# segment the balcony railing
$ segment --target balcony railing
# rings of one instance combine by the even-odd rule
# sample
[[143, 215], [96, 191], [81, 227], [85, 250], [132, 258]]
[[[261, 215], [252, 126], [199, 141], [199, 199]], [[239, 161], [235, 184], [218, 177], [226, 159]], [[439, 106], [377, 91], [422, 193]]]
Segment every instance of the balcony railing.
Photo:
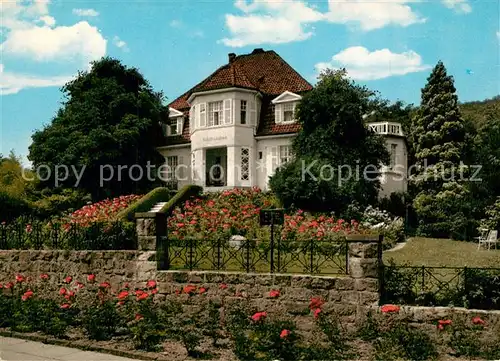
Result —
[[383, 135], [389, 135], [404, 136], [402, 129], [401, 124], [392, 122], [371, 122], [373, 123], [368, 123], [368, 125], [375, 133]]

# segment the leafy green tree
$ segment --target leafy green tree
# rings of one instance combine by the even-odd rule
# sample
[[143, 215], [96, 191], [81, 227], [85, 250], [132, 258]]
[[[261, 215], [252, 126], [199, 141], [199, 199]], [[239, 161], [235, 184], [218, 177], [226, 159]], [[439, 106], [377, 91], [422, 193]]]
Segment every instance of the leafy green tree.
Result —
[[410, 177], [417, 193], [413, 203], [419, 222], [418, 232], [423, 235], [440, 237], [467, 238], [471, 236], [471, 225], [469, 217], [472, 211], [467, 179], [468, 173], [467, 166], [462, 162], [466, 159], [467, 147], [466, 127], [465, 122], [460, 113], [453, 77], [447, 74], [444, 64], [440, 61], [432, 71], [421, 94], [421, 105], [415, 117], [415, 126], [413, 134], [417, 171]]
[[[91, 194], [93, 199], [97, 199], [144, 191], [150, 188], [153, 182], [147, 177], [146, 168], [149, 160], [153, 166], [161, 163], [162, 157], [154, 150], [161, 132], [159, 121], [165, 109], [162, 92], [154, 92], [149, 83], [137, 69], [127, 67], [118, 60], [107, 57], [93, 63], [89, 71], [79, 72], [77, 77], [62, 88], [65, 96], [65, 101], [50, 124], [32, 136], [33, 142], [29, 149], [29, 157], [35, 168], [42, 165], [47, 166], [52, 170], [51, 175], [41, 186], [52, 188], [56, 187], [54, 169], [58, 165], [74, 166], [78, 173], [85, 167], [78, 188]], [[78, 177], [71, 168], [67, 178], [59, 184], [64, 188], [75, 187]], [[136, 166], [136, 172], [128, 173], [133, 165], [139, 165], [144, 171], [142, 178]], [[59, 173], [59, 178], [65, 178], [66, 173], [62, 168]], [[109, 181], [111, 170], [108, 165], [113, 167], [114, 177]]]
[[[380, 185], [378, 169], [381, 164], [388, 161], [388, 155], [383, 139], [366, 128], [362, 117], [375, 105], [373, 98], [375, 93], [364, 87], [357, 85], [348, 78], [344, 70], [338, 71], [328, 70], [320, 75], [319, 81], [313, 90], [304, 96], [297, 108], [297, 117], [301, 125], [301, 129], [294, 141], [293, 148], [295, 159], [278, 169], [270, 181], [270, 186], [285, 207], [298, 207], [312, 211], [330, 211], [341, 214], [352, 201], [356, 200], [362, 205], [375, 203]], [[363, 175], [366, 169], [367, 175]]]
[[9, 194], [14, 197], [26, 197], [29, 185], [28, 181], [32, 176], [31, 172], [23, 167], [21, 160], [21, 158], [11, 151], [8, 157], [3, 158], [0, 154], [0, 189], [4, 192]]
[[465, 119], [470, 121], [478, 129], [479, 129], [489, 122], [500, 118], [500, 94], [490, 99], [486, 99], [481, 101], [475, 101], [462, 103], [459, 105], [462, 114]]
[[474, 197], [476, 208], [474, 218], [479, 219], [485, 217], [485, 209], [492, 205], [500, 195], [500, 184], [497, 179], [500, 179], [500, 116], [499, 118], [490, 120], [481, 125], [474, 137], [473, 147], [474, 165], [471, 171], [471, 180], [469, 187]]

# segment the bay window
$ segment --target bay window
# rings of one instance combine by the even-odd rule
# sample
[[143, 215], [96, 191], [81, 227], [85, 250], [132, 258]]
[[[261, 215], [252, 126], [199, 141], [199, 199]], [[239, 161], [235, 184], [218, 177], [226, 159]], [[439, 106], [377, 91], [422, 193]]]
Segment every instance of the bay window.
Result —
[[218, 101], [216, 102], [212, 102], [208, 103], [208, 125], [209, 127], [213, 126], [217, 126], [221, 124], [222, 124], [222, 115], [223, 103], [222, 101]]
[[241, 100], [240, 107], [240, 123], [244, 125], [245, 124], [246, 124], [247, 105], [247, 101], [245, 100]]

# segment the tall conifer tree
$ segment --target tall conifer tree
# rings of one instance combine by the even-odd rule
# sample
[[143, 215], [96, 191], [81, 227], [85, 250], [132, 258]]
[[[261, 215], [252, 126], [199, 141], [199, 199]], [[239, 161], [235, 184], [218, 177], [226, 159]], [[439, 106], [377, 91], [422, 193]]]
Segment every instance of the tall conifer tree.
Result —
[[464, 120], [460, 113], [453, 77], [449, 75], [443, 63], [439, 61], [428, 78], [426, 84], [421, 93], [421, 105], [415, 118], [413, 133], [416, 163], [416, 170], [411, 179], [417, 194], [414, 200], [414, 206], [419, 219], [419, 232], [424, 235], [441, 237], [466, 238], [470, 232], [467, 228], [469, 212], [466, 208], [468, 195], [467, 184], [467, 167], [462, 163], [465, 158], [466, 146], [466, 136]]

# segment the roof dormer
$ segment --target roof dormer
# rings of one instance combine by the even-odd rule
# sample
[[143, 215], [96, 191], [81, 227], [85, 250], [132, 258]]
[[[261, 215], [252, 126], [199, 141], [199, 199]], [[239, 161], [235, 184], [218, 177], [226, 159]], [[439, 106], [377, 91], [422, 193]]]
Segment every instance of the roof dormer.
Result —
[[270, 102], [274, 105], [275, 121], [276, 124], [291, 123], [296, 122], [295, 115], [296, 106], [302, 98], [300, 95], [287, 91], [286, 91], [274, 99]]
[[169, 118], [173, 118], [183, 116], [183, 113], [173, 108], [169, 108]]
[[276, 104], [290, 102], [300, 101], [302, 98], [300, 95], [293, 93], [289, 91], [286, 91], [274, 99], [272, 101], [273, 104]]
[[173, 136], [181, 135], [183, 130], [184, 122], [184, 114], [176, 109], [169, 108], [169, 117], [166, 123], [163, 127], [164, 129], [164, 135], [168, 137]]

